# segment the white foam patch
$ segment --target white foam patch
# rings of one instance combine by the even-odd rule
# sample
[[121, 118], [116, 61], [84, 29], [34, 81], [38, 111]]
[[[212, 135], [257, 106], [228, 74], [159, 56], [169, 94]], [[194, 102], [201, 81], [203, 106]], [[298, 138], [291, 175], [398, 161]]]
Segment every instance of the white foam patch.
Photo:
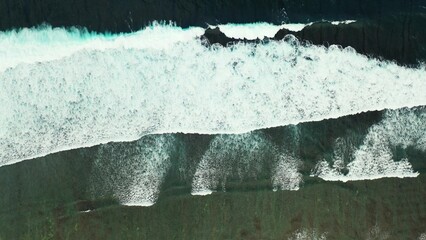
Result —
[[426, 233], [422, 233], [419, 237], [418, 240], [426, 240]]
[[309, 26], [313, 24], [313, 23], [304, 24], [300, 23], [288, 23], [290, 24], [285, 24], [281, 25], [281, 28], [283, 28], [287, 29], [291, 31], [297, 32], [302, 30], [307, 26]]
[[226, 184], [229, 178], [242, 181], [248, 179], [256, 180], [263, 167], [265, 155], [273, 153], [275, 149], [272, 142], [268, 141], [262, 134], [252, 132], [247, 134], [225, 135], [219, 135], [213, 139], [209, 146], [209, 148], [203, 156], [195, 172], [192, 185], [192, 195], [206, 195], [218, 190], [225, 190]]
[[[412, 167], [407, 158], [399, 161], [394, 161], [391, 149], [397, 146], [405, 148], [411, 146], [424, 151], [426, 150], [426, 111], [424, 107], [412, 109], [402, 109], [391, 111], [387, 111], [383, 120], [379, 123], [371, 127], [361, 146], [356, 149], [352, 146], [338, 146], [342, 141], [337, 139], [335, 149], [333, 166], [331, 168], [328, 162], [324, 160], [318, 163], [314, 174], [325, 180], [334, 181], [351, 181], [371, 179], [376, 179], [386, 177], [396, 177], [401, 178], [418, 176], [418, 172], [413, 172]], [[351, 162], [347, 163], [342, 155], [347, 148], [354, 149]], [[346, 167], [348, 172], [345, 176], [341, 170]]]
[[195, 196], [205, 196], [209, 195], [213, 193], [213, 191], [207, 189], [203, 189], [199, 188], [201, 189], [196, 189], [192, 190], [191, 194]]
[[[276, 25], [268, 23], [254, 23], [252, 24], [230, 24], [218, 25], [221, 31], [228, 37], [233, 38], [241, 39], [245, 38], [249, 40], [253, 40], [258, 38], [261, 39], [266, 38], [264, 37], [271, 38], [275, 36], [275, 35], [280, 29], [285, 28], [292, 31], [299, 31], [309, 24], [303, 24], [299, 23]], [[215, 26], [209, 26], [212, 27], [217, 27]]]
[[315, 229], [300, 229], [298, 230], [292, 234], [292, 236], [287, 239], [289, 240], [326, 240], [327, 233], [320, 233]]
[[348, 24], [356, 22], [355, 20], [347, 20], [343, 21], [332, 21], [331, 24], [335, 25], [344, 24]]
[[96, 197], [103, 196], [112, 196], [118, 199], [121, 204], [129, 206], [150, 206], [154, 204], [159, 194], [161, 184], [171, 164], [170, 155], [174, 139], [171, 135], [151, 135], [131, 143], [120, 143], [104, 145], [101, 146], [95, 160], [91, 177], [91, 190]]
[[[243, 24], [223, 24], [215, 26], [209, 26], [212, 27], [219, 27], [222, 32], [227, 36], [231, 38], [242, 39], [246, 39], [251, 40], [267, 38], [273, 38], [278, 31], [284, 28], [296, 32], [300, 31], [307, 26], [314, 24], [314, 22], [308, 23], [291, 23], [278, 25], [262, 22], [259, 23]], [[336, 25], [343, 24], [347, 24], [355, 22], [355, 20], [348, 20], [344, 21], [333, 21], [329, 23]]]
[[[243, 181], [250, 180], [255, 180], [259, 178], [271, 178], [273, 190], [298, 190], [302, 181], [302, 175], [298, 171], [302, 161], [287, 153], [280, 153], [277, 146], [269, 140], [262, 134], [258, 132], [251, 132], [251, 133], [232, 135], [219, 135], [213, 139], [198, 165], [193, 179], [192, 188], [192, 195], [207, 195], [219, 190], [225, 190], [228, 179]], [[264, 167], [267, 165], [272, 166], [272, 172], [265, 172]]]
[[272, 179], [273, 191], [282, 190], [299, 190], [300, 185], [302, 182], [302, 174], [298, 171], [301, 164], [302, 164], [300, 160], [288, 154], [282, 154], [279, 158], [273, 173]]
[[[242, 133], [257, 129], [339, 117], [364, 111], [422, 105], [426, 103], [426, 72], [424, 68], [412, 69], [401, 67], [393, 63], [378, 61], [356, 53], [352, 48], [301, 46], [295, 38], [289, 36], [283, 41], [259, 45], [239, 44], [230, 48], [219, 47], [205, 48], [196, 38], [198, 30], [186, 30], [169, 26], [156, 26], [130, 35], [115, 36], [111, 38], [93, 37], [78, 44], [89, 44], [65, 58], [53, 43], [51, 49], [37, 54], [53, 60], [27, 64], [19, 64], [0, 73], [0, 166], [64, 150], [95, 145], [112, 141], [133, 141], [147, 134], [179, 132], [213, 134], [222, 133]], [[24, 50], [34, 45], [32, 37], [38, 31], [30, 31], [27, 36], [19, 36]], [[1, 59], [8, 59], [16, 49], [2, 48]], [[27, 59], [27, 52], [23, 51], [14, 58], [22, 62], [31, 62], [35, 59]]]

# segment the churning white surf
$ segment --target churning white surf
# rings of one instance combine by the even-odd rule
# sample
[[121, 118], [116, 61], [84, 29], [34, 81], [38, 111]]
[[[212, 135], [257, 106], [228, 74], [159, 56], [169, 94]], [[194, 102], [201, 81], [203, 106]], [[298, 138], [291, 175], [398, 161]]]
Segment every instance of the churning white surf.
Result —
[[[192, 195], [207, 195], [219, 190], [225, 191], [227, 182], [232, 180], [241, 182], [254, 181], [261, 179], [270, 179], [274, 190], [298, 190], [302, 180], [302, 175], [298, 172], [301, 161], [293, 157], [286, 153], [280, 151], [278, 146], [276, 146], [261, 133], [257, 132], [249, 132], [251, 133], [228, 135], [218, 135], [213, 139], [198, 165], [193, 178], [192, 187]], [[272, 164], [269, 168], [273, 168], [273, 172], [265, 172], [265, 167]]]
[[[38, 54], [52, 60], [38, 62], [27, 61], [25, 50], [19, 53], [23, 63], [9, 67], [0, 74], [0, 166], [58, 151], [95, 145], [112, 141], [133, 141], [147, 134], [179, 132], [212, 134], [221, 133], [242, 133], [257, 129], [339, 117], [364, 111], [422, 105], [426, 104], [426, 72], [424, 67], [416, 69], [405, 68], [392, 63], [371, 59], [357, 53], [351, 48], [303, 46], [291, 35], [282, 41], [256, 45], [242, 44], [227, 48], [216, 46], [209, 48], [203, 46], [197, 38], [199, 31], [169, 26], [154, 26], [134, 34], [109, 37], [91, 36], [80, 40], [84, 47], [76, 48], [63, 56], [62, 52], [53, 50], [59, 45], [52, 44], [52, 49]], [[35, 39], [24, 36], [20, 41], [24, 49], [31, 48]], [[2, 59], [12, 54], [10, 50], [2, 48]], [[28, 35], [39, 34], [33, 29]]]
[[133, 49], [150, 48], [159, 49], [172, 47], [176, 43], [182, 41], [188, 41], [204, 33], [204, 29], [199, 27], [195, 27], [184, 29], [178, 28], [171, 24], [162, 24], [155, 22], [151, 26], [137, 32], [121, 34], [98, 34], [89, 32], [85, 29], [69, 28], [71, 29], [57, 28], [53, 28], [46, 25], [34, 28], [24, 28], [20, 30], [13, 30], [5, 32], [0, 32], [0, 63], [0, 72], [23, 63], [34, 63], [54, 60], [69, 56], [76, 52], [84, 50], [88, 51], [95, 50], [122, 49]]
[[[341, 138], [337, 139], [334, 148], [334, 157], [332, 166], [325, 160], [319, 162], [313, 174], [328, 181], [351, 181], [382, 178], [387, 177], [396, 177], [400, 178], [409, 177], [417, 177], [418, 173], [413, 171], [412, 167], [407, 158], [396, 160], [391, 150], [397, 147], [407, 148], [411, 146], [422, 151], [426, 151], [426, 107], [419, 107], [421, 108], [392, 110], [386, 111], [384, 119], [370, 128], [361, 146], [356, 149], [351, 142]], [[341, 173], [344, 168], [348, 170], [347, 174]], [[349, 156], [345, 156], [345, 152], [349, 152]]]
[[[152, 25], [144, 29], [133, 33], [119, 34], [100, 34], [92, 33], [84, 29], [72, 28], [67, 29], [61, 28], [53, 28], [47, 25], [31, 28], [25, 28], [18, 30], [13, 30], [4, 32], [0, 32], [0, 57], [5, 60], [0, 61], [0, 72], [22, 63], [32, 63], [48, 61], [63, 58], [83, 49], [90, 50], [104, 50], [116, 48], [154, 48], [158, 49], [167, 48], [178, 42], [185, 42], [203, 34], [205, 29], [198, 27], [193, 27], [182, 29], [171, 24], [161, 24], [155, 21]], [[244, 24], [223, 24], [218, 26], [228, 37], [239, 38], [254, 39], [267, 37], [272, 38], [280, 29], [285, 28], [292, 31], [300, 31], [305, 27], [314, 23], [293, 23], [277, 25], [261, 22], [260, 23]], [[335, 24], [347, 24], [355, 21], [337, 21], [331, 23]]]
[[137, 141], [130, 143], [121, 143], [109, 144], [100, 146], [93, 165], [92, 169], [90, 190], [95, 198], [112, 196], [119, 200], [121, 204], [132, 206], [152, 206], [156, 201], [160, 191], [160, 187], [167, 172], [171, 164], [170, 152], [172, 151], [174, 142], [174, 137], [169, 134], [147, 136]]

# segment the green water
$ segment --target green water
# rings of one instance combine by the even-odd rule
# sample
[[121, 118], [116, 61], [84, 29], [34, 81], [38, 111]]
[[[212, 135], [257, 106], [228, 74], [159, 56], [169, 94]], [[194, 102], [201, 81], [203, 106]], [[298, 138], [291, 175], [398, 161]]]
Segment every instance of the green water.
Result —
[[[328, 182], [309, 176], [317, 161], [333, 153], [333, 144], [338, 137], [350, 136], [356, 144], [360, 144], [369, 127], [380, 120], [380, 113], [374, 112], [357, 116], [271, 129], [261, 130], [263, 135], [278, 146], [284, 146], [287, 152], [294, 152], [304, 161], [299, 171], [303, 174], [303, 183], [299, 191], [272, 191], [269, 168], [265, 168], [256, 178], [229, 178], [226, 184], [226, 192], [219, 191], [207, 196], [194, 196], [190, 195], [192, 179], [197, 166], [215, 136], [191, 134], [174, 134], [176, 148], [172, 152], [171, 166], [164, 178], [158, 200], [152, 207], [132, 207], [120, 205], [118, 199], [112, 195], [93, 195], [90, 189], [97, 166], [96, 157], [101, 146], [62, 152], [0, 168], [0, 240], [19, 239], [191, 239], [293, 239], [297, 233], [306, 239], [324, 236], [328, 239], [416, 239], [426, 231], [426, 168], [425, 153], [412, 147], [404, 148], [397, 146], [392, 149], [395, 159], [408, 158], [415, 172], [421, 173], [417, 178], [385, 178], [377, 180], [350, 182]], [[127, 147], [122, 143], [112, 143], [118, 146]], [[266, 153], [264, 163], [269, 165]]]
[[[208, 196], [191, 196], [189, 186], [170, 186], [163, 190], [156, 204], [151, 207], [133, 207], [121, 206], [112, 199], [91, 199], [84, 188], [85, 178], [90, 171], [90, 164], [84, 164], [84, 150], [63, 153], [6, 167], [0, 168], [0, 188], [2, 192], [0, 218], [0, 239], [287, 239], [301, 229], [326, 234], [327, 239], [415, 239], [426, 230], [426, 178], [422, 173], [418, 178], [395, 179], [385, 179], [344, 183], [336, 182], [326, 182], [313, 178], [305, 178], [305, 185], [298, 191], [271, 191], [261, 181], [254, 183], [249, 182], [230, 184], [226, 192], [218, 192]], [[80, 212], [92, 208], [91, 212]]]

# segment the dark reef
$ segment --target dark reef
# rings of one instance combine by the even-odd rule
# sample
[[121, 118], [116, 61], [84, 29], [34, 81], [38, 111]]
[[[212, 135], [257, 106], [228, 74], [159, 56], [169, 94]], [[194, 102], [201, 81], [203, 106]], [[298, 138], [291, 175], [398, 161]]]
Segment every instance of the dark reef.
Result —
[[45, 0], [41, 1], [33, 0], [0, 0], [0, 30], [5, 30], [15, 28], [36, 26], [45, 23], [58, 27], [81, 26], [93, 31], [106, 32], [127, 32], [139, 29], [153, 21], [158, 20], [172, 21], [181, 27], [192, 26], [206, 26], [206, 24], [229, 23], [243, 23], [263, 21], [278, 24], [285, 22], [309, 22], [323, 20], [338, 20], [380, 18], [390, 15], [403, 13], [407, 15], [426, 12], [426, 0], [289, 0], [218, 0], [214, 1], [206, 0], [131, 0], [123, 1], [101, 0]]
[[358, 52], [367, 55], [397, 62], [403, 65], [415, 65], [426, 60], [426, 28], [426, 14], [421, 14], [405, 15], [401, 14], [381, 19], [375, 19], [361, 20], [351, 23], [334, 25], [329, 22], [317, 22], [304, 28], [303, 30], [296, 32], [285, 29], [279, 30], [273, 38], [268, 38], [253, 40], [239, 39], [229, 38], [217, 28], [211, 29], [207, 29], [202, 37], [208, 41], [207, 44], [220, 44], [224, 46], [241, 42], [253, 42], [258, 43], [273, 40], [282, 40], [286, 35], [291, 34], [295, 36], [302, 42], [308, 42], [317, 45], [323, 45], [328, 46], [334, 44], [344, 47], [351, 46]]

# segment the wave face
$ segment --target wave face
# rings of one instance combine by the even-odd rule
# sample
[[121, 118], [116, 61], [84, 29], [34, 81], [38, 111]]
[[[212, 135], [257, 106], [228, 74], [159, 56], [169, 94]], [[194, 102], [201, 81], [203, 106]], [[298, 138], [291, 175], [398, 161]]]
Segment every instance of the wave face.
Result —
[[[0, 118], [0, 166], [63, 150], [94, 145], [111, 141], [133, 141], [147, 134], [180, 132], [212, 134], [221, 133], [242, 133], [257, 129], [339, 117], [370, 110], [391, 109], [426, 104], [426, 73], [424, 68], [404, 68], [392, 63], [371, 59], [356, 53], [352, 48], [326, 47], [302, 45], [292, 36], [286, 37], [283, 41], [260, 44], [241, 44], [228, 48], [217, 46], [206, 48], [197, 37], [203, 33], [201, 28], [182, 29], [177, 27], [157, 25], [136, 33], [125, 35], [95, 35], [75, 30], [69, 31], [58, 29], [37, 29], [3, 33], [0, 38], [9, 43], [0, 53], [2, 58], [14, 59], [3, 64], [0, 76], [0, 104], [2, 114]], [[35, 42], [39, 42], [40, 49], [30, 54]], [[71, 46], [65, 48], [63, 42]]]

